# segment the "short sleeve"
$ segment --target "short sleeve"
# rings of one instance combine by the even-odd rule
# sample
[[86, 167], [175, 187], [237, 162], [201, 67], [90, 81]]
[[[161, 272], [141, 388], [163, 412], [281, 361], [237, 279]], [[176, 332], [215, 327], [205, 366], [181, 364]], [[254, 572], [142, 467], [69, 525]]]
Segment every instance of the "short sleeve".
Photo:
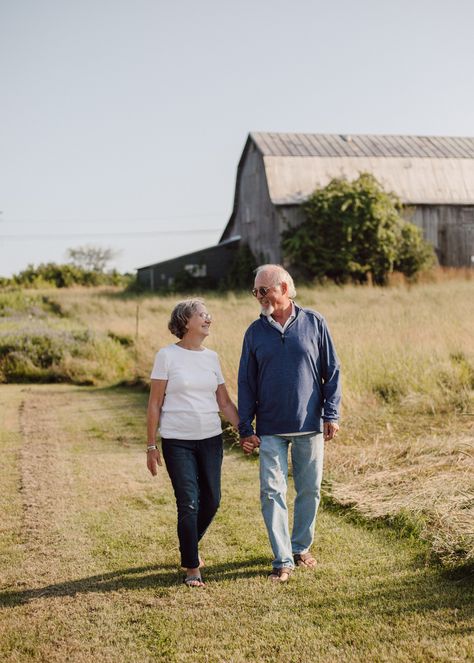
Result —
[[218, 385], [226, 383], [225, 382], [222, 372], [219, 359], [217, 353], [215, 357], [216, 368], [216, 372]]
[[168, 362], [167, 353], [163, 350], [158, 351], [155, 357], [153, 368], [150, 377], [152, 379], [157, 379], [168, 380]]

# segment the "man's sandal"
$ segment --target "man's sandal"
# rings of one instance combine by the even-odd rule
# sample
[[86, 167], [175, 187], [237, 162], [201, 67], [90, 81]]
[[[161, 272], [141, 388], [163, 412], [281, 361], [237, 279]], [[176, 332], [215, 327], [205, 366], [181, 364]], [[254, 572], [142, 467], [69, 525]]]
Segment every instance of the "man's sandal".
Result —
[[279, 568], [273, 568], [271, 573], [269, 574], [268, 579], [274, 582], [281, 582], [283, 583], [288, 581], [293, 571], [292, 567], [283, 566]]
[[309, 551], [305, 553], [294, 554], [294, 561], [296, 566], [301, 567], [312, 569], [316, 568], [317, 563], [315, 559]]
[[203, 587], [205, 586], [201, 576], [199, 575], [194, 575], [192, 576], [185, 576], [183, 579], [183, 583], [187, 586], [192, 588], [197, 587]]

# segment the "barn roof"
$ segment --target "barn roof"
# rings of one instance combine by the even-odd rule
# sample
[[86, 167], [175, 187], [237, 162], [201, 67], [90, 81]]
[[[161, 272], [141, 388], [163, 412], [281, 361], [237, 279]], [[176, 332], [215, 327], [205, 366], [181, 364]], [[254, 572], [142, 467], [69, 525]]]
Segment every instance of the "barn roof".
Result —
[[277, 205], [298, 204], [308, 198], [315, 189], [325, 186], [335, 177], [353, 179], [363, 172], [370, 172], [379, 180], [383, 187], [396, 193], [405, 204], [474, 204], [474, 137], [447, 137], [360, 135], [264, 133], [251, 133], [249, 139], [262, 153], [271, 201]]
[[252, 132], [250, 136], [264, 156], [305, 157], [382, 157], [447, 158], [474, 158], [474, 137], [457, 137], [394, 135], [347, 135], [325, 134], [287, 133], [266, 133]]

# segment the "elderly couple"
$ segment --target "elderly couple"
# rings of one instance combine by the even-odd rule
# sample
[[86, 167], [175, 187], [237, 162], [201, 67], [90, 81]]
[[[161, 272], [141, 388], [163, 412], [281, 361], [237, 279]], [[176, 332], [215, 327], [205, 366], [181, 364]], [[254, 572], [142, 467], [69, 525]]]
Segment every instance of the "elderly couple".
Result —
[[[151, 375], [151, 389], [148, 410], [147, 468], [155, 476], [162, 461], [155, 437], [159, 426], [163, 456], [175, 493], [178, 515], [178, 534], [182, 568], [187, 571], [183, 581], [190, 587], [204, 587], [198, 545], [218, 509], [221, 495], [220, 482], [223, 451], [219, 410], [240, 433], [241, 446], [247, 455], [259, 447], [261, 507], [274, 557], [269, 580], [286, 583], [296, 565], [310, 570], [317, 564], [310, 551], [319, 501], [325, 440], [330, 440], [337, 435], [341, 394], [339, 363], [326, 322], [319, 313], [297, 306], [293, 300], [296, 295], [292, 277], [280, 265], [263, 265], [257, 269], [253, 293], [261, 307], [260, 317], [249, 326], [244, 338], [238, 380], [238, 412], [226, 389], [217, 354], [201, 345], [209, 334], [211, 317], [201, 299], [181, 301], [172, 312], [169, 329], [180, 341], [163, 348], [157, 353]], [[286, 501], [289, 446], [296, 493], [293, 528], [290, 536]], [[251, 425], [256, 417], [256, 435]]]

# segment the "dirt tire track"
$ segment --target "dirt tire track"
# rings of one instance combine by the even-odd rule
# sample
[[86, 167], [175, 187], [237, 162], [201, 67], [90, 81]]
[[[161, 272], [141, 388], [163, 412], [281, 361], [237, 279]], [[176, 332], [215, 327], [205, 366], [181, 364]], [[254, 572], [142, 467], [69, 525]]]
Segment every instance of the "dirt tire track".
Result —
[[75, 508], [72, 461], [67, 442], [60, 428], [60, 419], [57, 414], [67, 396], [31, 390], [25, 396], [20, 405], [20, 427], [22, 438], [20, 454], [20, 469], [21, 473], [20, 486], [24, 513], [23, 532], [26, 572], [30, 571], [35, 578], [56, 575], [59, 559], [63, 562], [74, 553], [74, 541], [66, 535], [69, 529], [67, 523], [74, 514]]

